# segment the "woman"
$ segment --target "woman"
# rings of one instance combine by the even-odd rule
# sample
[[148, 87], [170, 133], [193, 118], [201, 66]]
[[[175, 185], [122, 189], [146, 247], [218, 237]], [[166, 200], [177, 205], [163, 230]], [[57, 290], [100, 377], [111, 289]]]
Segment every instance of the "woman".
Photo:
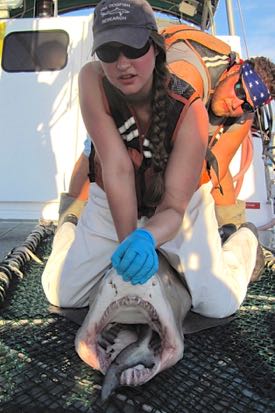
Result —
[[215, 317], [224, 317], [236, 311], [244, 298], [256, 260], [257, 238], [249, 228], [243, 227], [233, 234], [222, 248], [215, 216], [211, 182], [201, 183], [200, 178], [206, 152], [208, 137], [208, 117], [204, 105], [192, 88], [182, 80], [170, 75], [166, 68], [166, 55], [163, 38], [158, 34], [153, 12], [146, 0], [102, 0], [95, 9], [93, 30], [94, 38], [93, 52], [97, 54], [99, 61], [86, 64], [81, 71], [79, 79], [80, 105], [88, 134], [92, 136], [96, 154], [95, 160], [96, 182], [91, 184], [89, 200], [76, 228], [69, 222], [65, 222], [57, 232], [53, 245], [53, 251], [43, 274], [42, 281], [45, 293], [52, 304], [65, 307], [79, 307], [87, 305], [93, 286], [104, 277], [104, 269], [111, 260], [114, 267], [124, 280], [133, 284], [148, 282], [158, 269], [158, 259], [156, 248], [160, 249], [178, 272], [187, 282], [192, 298], [193, 310], [205, 315]]

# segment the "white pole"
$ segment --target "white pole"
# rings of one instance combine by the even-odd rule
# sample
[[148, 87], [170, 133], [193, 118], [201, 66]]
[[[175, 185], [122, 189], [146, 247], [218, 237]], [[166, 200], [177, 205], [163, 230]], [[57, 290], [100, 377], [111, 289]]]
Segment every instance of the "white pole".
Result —
[[233, 13], [232, 0], [226, 0], [226, 5], [227, 17], [229, 33], [231, 35], [235, 35], [234, 15]]

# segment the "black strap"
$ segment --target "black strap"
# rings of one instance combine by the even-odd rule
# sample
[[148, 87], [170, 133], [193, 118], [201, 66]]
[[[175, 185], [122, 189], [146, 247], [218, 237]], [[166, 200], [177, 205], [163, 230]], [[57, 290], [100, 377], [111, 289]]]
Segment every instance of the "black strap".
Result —
[[88, 175], [90, 182], [94, 182], [96, 181], [95, 166], [95, 152], [94, 148], [91, 148], [91, 151], [89, 157], [89, 171]]
[[221, 194], [224, 195], [222, 187], [220, 182], [219, 171], [219, 167], [218, 162], [216, 157], [213, 153], [209, 147], [208, 146], [206, 153], [206, 155], [205, 160], [206, 158], [207, 171], [210, 178], [211, 180], [211, 168], [213, 169], [216, 175], [218, 182], [218, 188]]

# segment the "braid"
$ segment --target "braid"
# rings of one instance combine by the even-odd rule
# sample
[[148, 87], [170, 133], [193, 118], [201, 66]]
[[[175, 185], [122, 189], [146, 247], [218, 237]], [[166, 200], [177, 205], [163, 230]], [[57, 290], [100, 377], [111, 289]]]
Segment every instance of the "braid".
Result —
[[168, 121], [166, 116], [167, 110], [167, 94], [165, 85], [163, 83], [163, 78], [156, 74], [154, 84], [154, 96], [152, 102], [152, 133], [150, 137], [150, 141], [154, 149], [152, 162], [156, 171], [163, 171], [165, 168], [168, 159], [168, 155], [165, 146], [166, 129]]
[[154, 75], [154, 83], [153, 87], [154, 91], [152, 101], [152, 124], [149, 149], [151, 149], [152, 155], [152, 165], [155, 173], [151, 184], [147, 189], [144, 197], [144, 201], [155, 207], [160, 201], [164, 192], [164, 175], [168, 159], [168, 154], [165, 143], [167, 126], [168, 125], [167, 112], [168, 95], [167, 94], [167, 81], [169, 74], [169, 72], [166, 66], [166, 53], [164, 43], [164, 39], [158, 33], [152, 33], [151, 36], [158, 50], [158, 54], [156, 58], [156, 65]]

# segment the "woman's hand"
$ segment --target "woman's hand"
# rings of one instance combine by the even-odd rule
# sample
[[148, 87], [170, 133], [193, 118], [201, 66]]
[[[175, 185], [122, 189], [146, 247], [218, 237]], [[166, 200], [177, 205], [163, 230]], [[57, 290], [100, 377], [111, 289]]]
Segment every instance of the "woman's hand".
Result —
[[124, 281], [130, 281], [133, 285], [146, 283], [158, 270], [158, 257], [155, 249], [156, 243], [151, 233], [144, 229], [136, 229], [121, 243], [111, 257], [112, 265], [116, 269], [117, 273], [121, 275]]

